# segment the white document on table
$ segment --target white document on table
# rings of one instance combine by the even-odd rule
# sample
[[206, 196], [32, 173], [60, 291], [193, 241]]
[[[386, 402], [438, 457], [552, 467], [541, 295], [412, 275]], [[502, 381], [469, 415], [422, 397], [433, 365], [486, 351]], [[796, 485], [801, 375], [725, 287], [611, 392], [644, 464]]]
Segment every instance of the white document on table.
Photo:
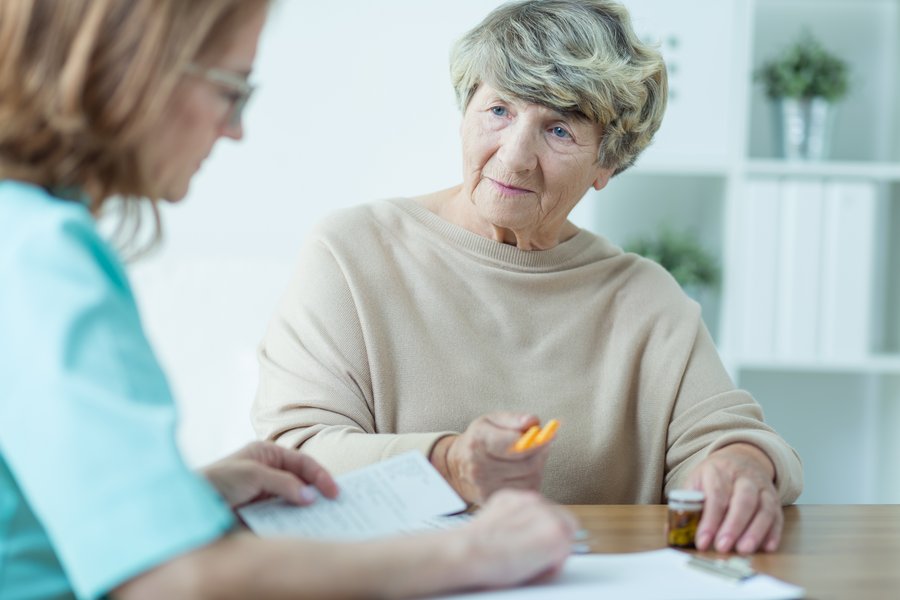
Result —
[[330, 500], [320, 497], [311, 505], [303, 507], [290, 504], [281, 499], [270, 499], [241, 508], [238, 512], [248, 527], [261, 536], [299, 536], [335, 540], [359, 540], [455, 526], [464, 522], [466, 517], [445, 517], [466, 509], [466, 504], [433, 467], [420, 451], [411, 451], [395, 457], [337, 477], [336, 481], [340, 489], [338, 499]]
[[444, 596], [445, 600], [547, 600], [596, 600], [600, 598], [626, 598], [630, 600], [791, 600], [805, 597], [805, 590], [763, 574], [758, 574], [739, 582], [710, 574], [687, 565], [691, 555], [671, 549], [662, 549], [653, 551], [625, 554], [597, 554], [573, 556], [568, 559], [561, 574], [550, 582], [511, 589]]

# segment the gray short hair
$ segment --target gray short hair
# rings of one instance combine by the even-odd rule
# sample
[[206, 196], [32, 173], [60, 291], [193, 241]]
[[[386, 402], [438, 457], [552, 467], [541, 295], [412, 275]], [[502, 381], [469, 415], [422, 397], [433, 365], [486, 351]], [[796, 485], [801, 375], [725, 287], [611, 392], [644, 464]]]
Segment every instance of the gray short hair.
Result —
[[574, 113], [602, 126], [603, 134], [598, 161], [618, 174], [633, 164], [637, 157], [648, 145], [661, 123], [667, 100], [667, 79], [665, 65], [659, 51], [639, 40], [631, 26], [629, 14], [623, 6], [610, 0], [524, 0], [501, 5], [456, 43], [451, 54], [451, 77], [460, 109], [464, 112], [480, 83], [485, 82], [520, 99], [542, 105], [564, 113]]

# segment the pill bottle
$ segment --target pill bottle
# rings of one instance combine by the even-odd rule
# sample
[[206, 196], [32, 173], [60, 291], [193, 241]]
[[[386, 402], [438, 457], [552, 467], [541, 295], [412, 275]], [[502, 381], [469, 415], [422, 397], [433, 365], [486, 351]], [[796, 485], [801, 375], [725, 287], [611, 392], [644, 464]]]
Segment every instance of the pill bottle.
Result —
[[668, 498], [667, 541], [669, 546], [681, 548], [694, 548], [696, 532], [702, 513], [705, 497], [703, 492], [698, 490], [674, 490], [669, 493]]

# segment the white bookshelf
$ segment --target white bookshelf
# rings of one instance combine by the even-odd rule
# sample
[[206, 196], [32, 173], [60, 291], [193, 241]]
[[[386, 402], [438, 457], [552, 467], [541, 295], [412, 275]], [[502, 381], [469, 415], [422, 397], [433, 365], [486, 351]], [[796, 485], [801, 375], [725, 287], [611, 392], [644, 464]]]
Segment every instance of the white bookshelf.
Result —
[[[633, 169], [612, 180], [608, 188], [582, 201], [591, 205], [587, 225], [620, 244], [665, 225], [693, 232], [702, 244], [721, 257], [723, 280], [718, 295], [702, 302], [704, 317], [736, 382], [756, 395], [771, 422], [800, 452], [805, 464], [806, 488], [800, 502], [900, 502], [900, 484], [892, 483], [900, 467], [900, 446], [892, 432], [900, 430], [900, 244], [889, 233], [900, 230], [900, 21], [900, 3], [895, 0], [661, 0], [625, 0], [641, 37], [657, 39], [670, 67], [673, 96], [657, 140]], [[821, 316], [813, 344], [774, 344], [769, 352], [747, 352], [740, 333], [754, 327], [747, 304], [746, 254], [755, 251], [746, 231], [747, 198], [759, 181], [771, 181], [775, 187], [828, 190], [843, 185], [874, 190], [877, 213], [869, 218], [872, 255], [862, 275], [842, 264], [836, 275], [819, 275], [818, 303], [827, 304], [825, 280], [833, 288], [848, 269], [863, 286], [854, 297], [852, 286], [838, 287], [846, 297], [860, 301], [871, 316], [861, 347], [839, 356], [821, 356]], [[851, 91], [838, 108], [831, 161], [790, 163], [776, 156], [769, 104], [751, 73], [795, 38], [805, 28], [851, 64]], [[757, 244], [772, 244], [781, 239], [773, 271], [765, 285], [787, 285], [781, 264], [794, 260], [797, 273], [809, 262], [841, 261], [841, 251], [819, 259], [803, 245], [807, 222], [827, 223], [828, 218], [800, 205], [794, 217], [795, 236], [773, 227], [752, 237]], [[794, 322], [783, 318], [767, 326], [787, 328]], [[827, 254], [829, 239], [826, 231], [818, 242]], [[778, 290], [781, 309], [789, 296]], [[807, 315], [795, 309], [792, 319], [801, 320]], [[802, 283], [794, 293], [811, 295]], [[754, 276], [764, 280], [766, 269], [758, 269]]]

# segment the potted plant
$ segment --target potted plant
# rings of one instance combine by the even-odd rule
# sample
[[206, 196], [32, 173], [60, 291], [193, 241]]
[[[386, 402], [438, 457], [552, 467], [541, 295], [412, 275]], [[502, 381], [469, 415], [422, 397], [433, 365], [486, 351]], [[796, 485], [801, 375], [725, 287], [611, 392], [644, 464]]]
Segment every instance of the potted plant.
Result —
[[714, 288], [718, 285], [720, 273], [717, 259], [699, 243], [694, 235], [663, 226], [656, 234], [635, 239], [624, 246], [627, 251], [633, 252], [658, 263], [670, 273], [688, 294], [696, 300], [700, 301], [705, 292]]
[[845, 61], [829, 52], [808, 32], [804, 32], [796, 42], [782, 51], [778, 56], [762, 65], [755, 73], [755, 77], [763, 86], [766, 94], [774, 103], [778, 138], [781, 143], [781, 156], [790, 159], [822, 159], [827, 157], [834, 114], [833, 105], [844, 96], [848, 89], [848, 67]]

